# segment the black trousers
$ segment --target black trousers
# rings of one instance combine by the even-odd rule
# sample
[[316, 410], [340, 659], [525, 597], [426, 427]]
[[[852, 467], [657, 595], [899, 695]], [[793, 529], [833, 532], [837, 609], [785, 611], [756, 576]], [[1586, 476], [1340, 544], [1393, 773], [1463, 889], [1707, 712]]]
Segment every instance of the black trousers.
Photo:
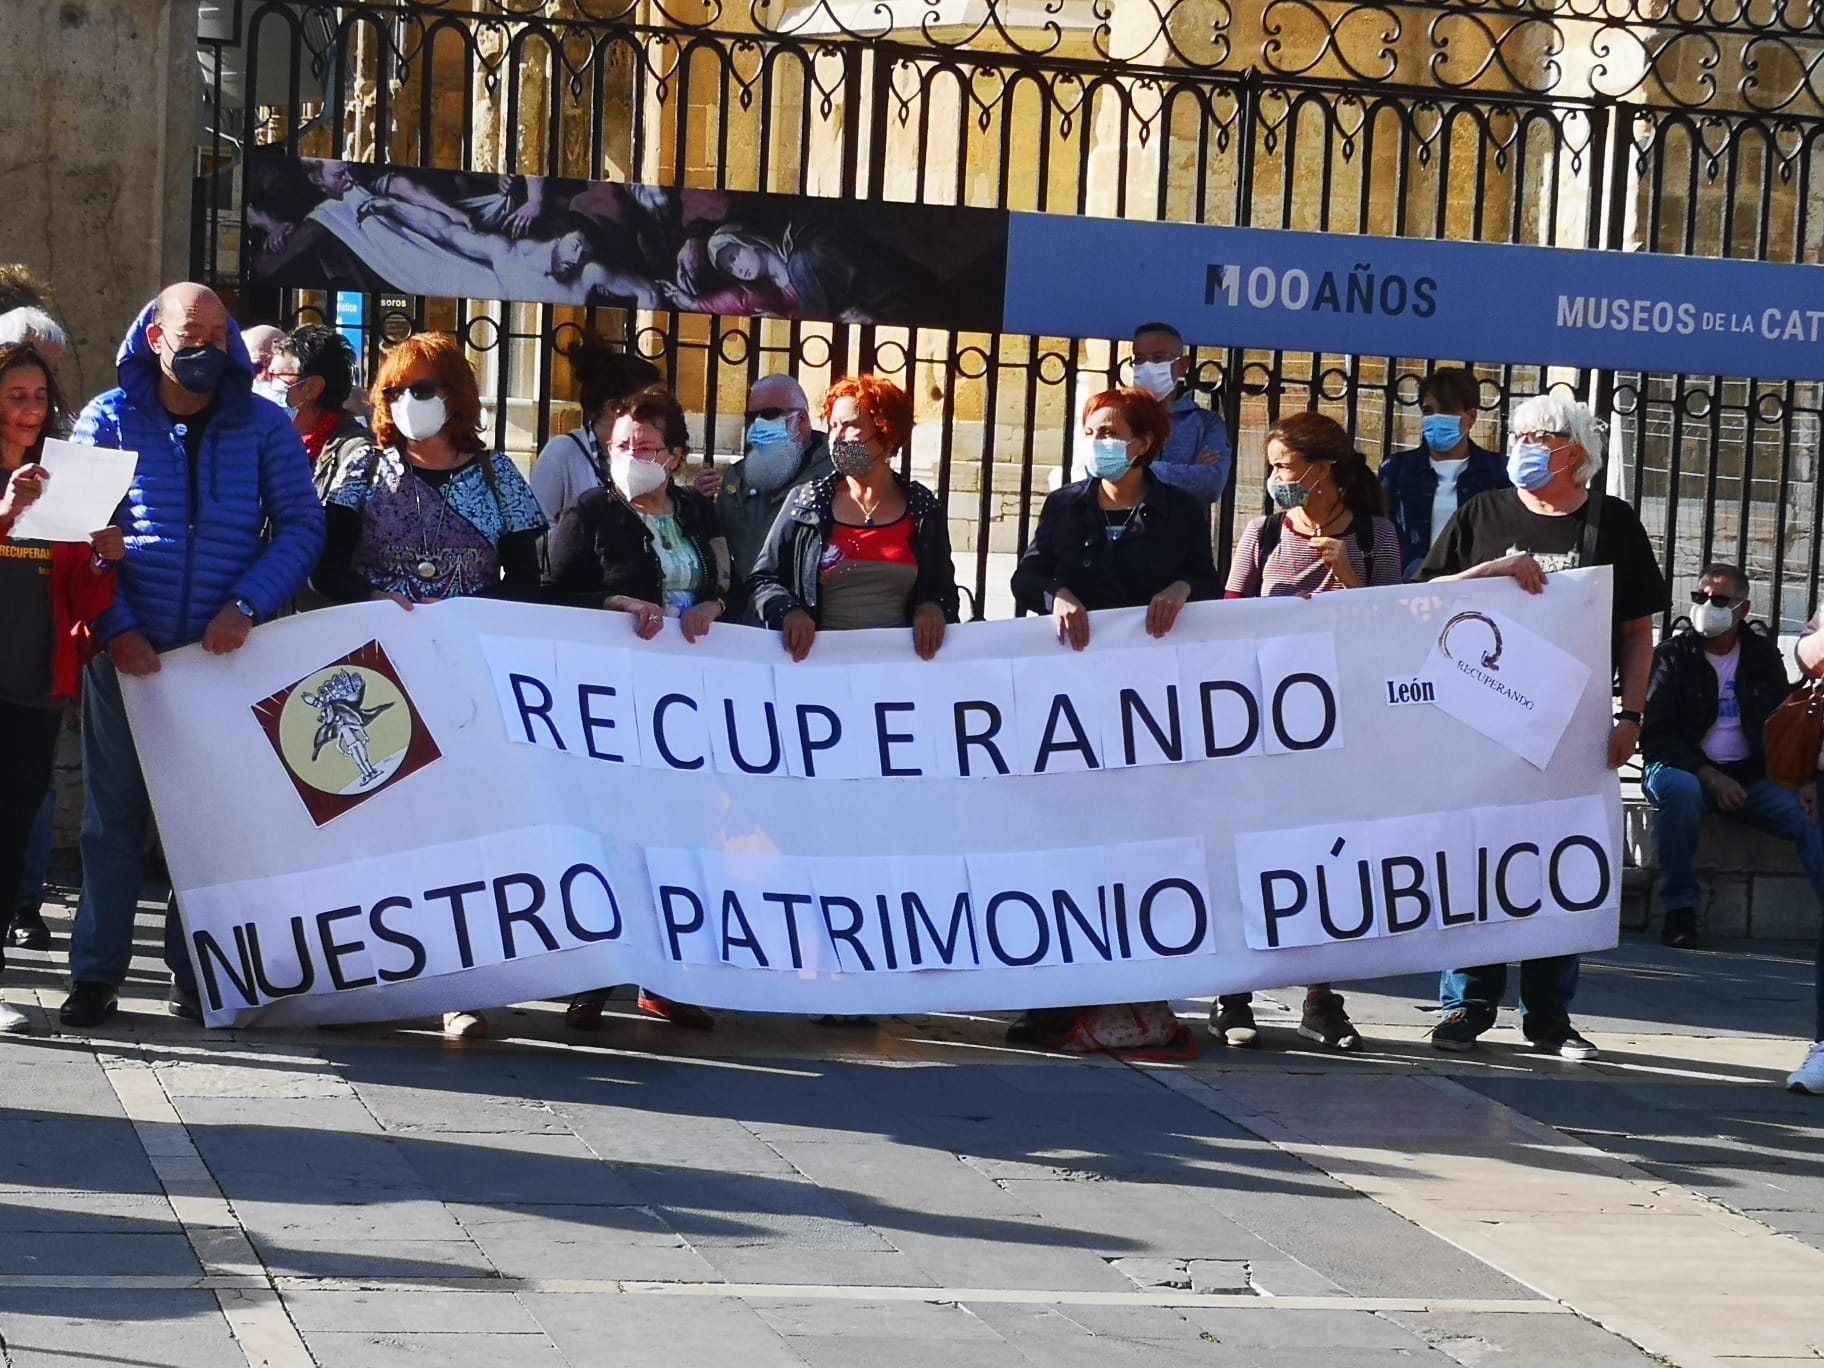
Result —
[[[63, 716], [62, 707], [31, 707], [0, 700], [0, 905], [9, 908], [17, 901], [30, 833], [52, 779], [55, 748]], [[0, 970], [5, 966], [4, 927], [0, 927]]]

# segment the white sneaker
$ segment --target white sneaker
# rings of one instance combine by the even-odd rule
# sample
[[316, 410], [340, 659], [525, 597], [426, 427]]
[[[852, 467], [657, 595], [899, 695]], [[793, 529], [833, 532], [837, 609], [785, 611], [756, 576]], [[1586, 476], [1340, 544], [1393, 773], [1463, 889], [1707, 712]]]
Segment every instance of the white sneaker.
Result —
[[[4, 1002], [0, 1002], [0, 1033], [12, 1034], [24, 1033], [30, 1030], [30, 1019], [26, 1014]], [[1819, 1088], [1824, 1091], [1824, 1084]]]
[[1798, 1069], [1788, 1077], [1786, 1085], [1789, 1091], [1824, 1096], [1824, 1041], [1819, 1041], [1812, 1046], [1805, 1060]]

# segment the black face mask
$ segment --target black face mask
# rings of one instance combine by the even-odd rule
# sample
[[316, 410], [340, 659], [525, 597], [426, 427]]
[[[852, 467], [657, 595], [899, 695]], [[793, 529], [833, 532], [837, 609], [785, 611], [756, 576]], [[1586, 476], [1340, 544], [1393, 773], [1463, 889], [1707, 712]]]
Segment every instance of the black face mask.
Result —
[[174, 353], [170, 360], [171, 374], [180, 387], [193, 394], [202, 395], [214, 393], [219, 387], [228, 365], [228, 357], [221, 348], [206, 344], [182, 349]]

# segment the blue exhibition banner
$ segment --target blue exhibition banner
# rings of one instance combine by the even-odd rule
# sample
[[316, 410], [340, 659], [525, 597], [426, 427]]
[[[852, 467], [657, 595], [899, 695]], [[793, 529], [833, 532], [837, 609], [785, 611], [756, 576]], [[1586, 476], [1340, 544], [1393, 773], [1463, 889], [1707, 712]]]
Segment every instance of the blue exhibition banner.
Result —
[[1409, 239], [1014, 213], [1008, 239], [1004, 328], [1013, 333], [1121, 338], [1146, 319], [1170, 320], [1194, 344], [1317, 352], [1797, 379], [1824, 379], [1824, 267], [1635, 253]]
[[1165, 320], [1198, 345], [1788, 379], [1824, 379], [1824, 266], [1040, 214], [971, 207], [630, 184], [300, 158], [265, 149], [247, 158], [244, 256], [253, 281], [361, 293], [401, 293], [1074, 338], [1127, 338], [1140, 321]]

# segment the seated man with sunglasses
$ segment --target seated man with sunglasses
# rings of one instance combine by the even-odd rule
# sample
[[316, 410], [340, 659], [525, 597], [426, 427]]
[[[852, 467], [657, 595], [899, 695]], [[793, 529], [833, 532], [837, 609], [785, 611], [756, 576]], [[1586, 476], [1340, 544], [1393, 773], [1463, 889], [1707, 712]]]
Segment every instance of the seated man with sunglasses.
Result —
[[743, 458], [730, 467], [716, 497], [715, 514], [730, 551], [732, 581], [728, 596], [729, 619], [757, 626], [760, 620], [752, 610], [747, 584], [752, 568], [789, 496], [800, 486], [833, 474], [826, 436], [812, 428], [807, 395], [792, 376], [777, 374], [760, 378], [748, 394]]
[[1701, 897], [1694, 864], [1700, 826], [1706, 813], [1718, 811], [1738, 817], [1771, 834], [1793, 840], [1814, 889], [1824, 899], [1824, 847], [1812, 813], [1814, 793], [1798, 794], [1766, 778], [1763, 731], [1767, 718], [1792, 691], [1778, 646], [1764, 631], [1746, 624], [1751, 588], [1742, 569], [1716, 563], [1706, 569], [1692, 597], [1691, 627], [1667, 637], [1655, 650], [1641, 739], [1645, 794], [1657, 809], [1656, 838], [1663, 914], [1662, 943], [1675, 948], [1694, 948], [1698, 942], [1697, 909]]

